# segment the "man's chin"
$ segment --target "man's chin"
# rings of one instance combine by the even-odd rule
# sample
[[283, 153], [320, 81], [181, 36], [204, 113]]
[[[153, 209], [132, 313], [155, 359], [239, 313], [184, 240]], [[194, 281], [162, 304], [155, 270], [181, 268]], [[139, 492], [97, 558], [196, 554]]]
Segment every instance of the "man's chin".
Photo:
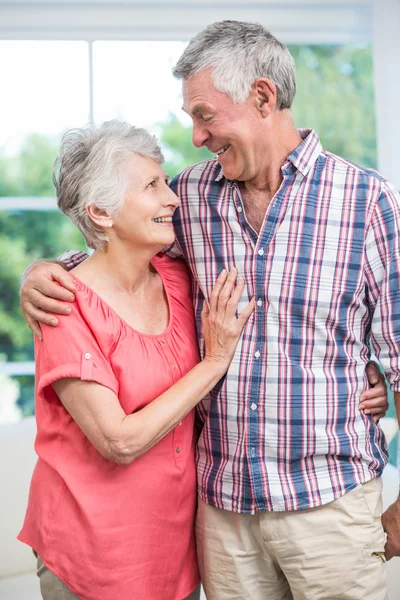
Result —
[[233, 167], [228, 165], [225, 165], [220, 162], [220, 166], [222, 167], [222, 171], [225, 178], [233, 181], [239, 179], [240, 175], [239, 171]]

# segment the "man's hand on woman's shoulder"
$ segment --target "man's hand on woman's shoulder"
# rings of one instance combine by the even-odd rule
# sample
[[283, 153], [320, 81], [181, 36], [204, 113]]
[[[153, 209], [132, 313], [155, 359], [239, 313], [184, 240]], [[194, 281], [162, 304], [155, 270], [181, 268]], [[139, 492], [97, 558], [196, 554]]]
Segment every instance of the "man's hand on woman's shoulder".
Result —
[[23, 273], [21, 285], [20, 304], [23, 315], [30, 328], [38, 338], [43, 339], [39, 323], [54, 326], [58, 325], [58, 321], [54, 314], [70, 314], [71, 308], [64, 303], [74, 301], [75, 288], [72, 277], [61, 262], [46, 260], [39, 260], [30, 265]]

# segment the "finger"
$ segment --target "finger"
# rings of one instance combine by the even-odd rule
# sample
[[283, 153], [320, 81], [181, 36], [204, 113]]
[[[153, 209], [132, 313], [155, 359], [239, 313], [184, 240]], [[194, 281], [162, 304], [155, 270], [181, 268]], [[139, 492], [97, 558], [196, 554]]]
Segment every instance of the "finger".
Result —
[[385, 557], [387, 561], [391, 560], [394, 556], [394, 550], [389, 540], [387, 540], [385, 546]]
[[384, 411], [388, 410], [389, 406], [388, 401], [384, 398], [376, 398], [378, 399], [374, 399], [367, 401], [362, 402], [359, 406], [360, 411], [361, 410], [374, 410], [375, 413], [378, 409], [380, 411], [384, 410]]
[[[382, 408], [377, 407], [374, 407], [370, 408], [363, 410], [364, 414], [369, 415], [374, 415], [378, 417], [379, 418], [381, 418], [381, 416], [385, 416], [386, 412], [385, 410], [382, 410]], [[380, 415], [379, 417], [377, 416]]]
[[209, 307], [207, 302], [204, 298], [201, 314], [203, 316], [205, 316], [209, 314]]
[[382, 387], [378, 384], [377, 386], [363, 391], [360, 396], [360, 402], [368, 401], [372, 399], [381, 398], [385, 400], [386, 400], [386, 387]]
[[232, 267], [218, 296], [218, 304], [217, 308], [218, 312], [225, 312], [226, 308], [228, 302], [231, 297], [232, 293], [237, 277], [238, 272], [236, 268]]
[[63, 270], [63, 271], [62, 275], [58, 276], [53, 274], [54, 279], [62, 286], [71, 292], [75, 292], [76, 291], [76, 287], [73, 281], [73, 280], [72, 276], [67, 273]]
[[27, 295], [29, 292], [29, 300], [31, 300], [30, 295], [34, 290], [48, 297], [64, 301], [73, 302], [75, 298], [74, 294], [63, 286], [53, 279], [49, 279], [46, 277], [40, 279], [38, 283], [33, 283], [32, 288], [28, 290]]
[[385, 416], [386, 412], [382, 412], [375, 415], [373, 415], [372, 420], [375, 424], [376, 423], [382, 418]]
[[237, 285], [227, 303], [226, 308], [227, 314], [231, 315], [235, 315], [237, 310], [238, 305], [240, 300], [245, 286], [245, 282], [243, 278], [239, 277], [237, 281]]
[[210, 312], [216, 312], [218, 305], [218, 297], [221, 290], [225, 282], [227, 277], [227, 273], [226, 269], [223, 269], [217, 278], [216, 282], [212, 291], [210, 295], [210, 299], [209, 308]]
[[42, 311], [50, 312], [58, 314], [71, 314], [71, 307], [65, 302], [61, 302], [51, 297], [46, 296], [36, 290], [32, 290], [30, 294], [30, 302], [33, 306]]
[[239, 315], [238, 320], [241, 321], [243, 326], [250, 316], [254, 310], [255, 306], [255, 298], [253, 297], [249, 303], [245, 308]]
[[381, 373], [379, 368], [376, 362], [372, 361], [371, 361], [367, 363], [366, 369], [366, 373], [370, 384], [372, 385], [376, 385], [379, 381]]
[[30, 309], [25, 312], [30, 320], [34, 320], [47, 325], [54, 326], [58, 326], [58, 319], [53, 315], [47, 313], [37, 308], [32, 305]]
[[41, 342], [42, 340], [42, 334], [40, 326], [38, 322], [28, 316], [26, 320], [27, 323], [34, 335], [36, 335]]

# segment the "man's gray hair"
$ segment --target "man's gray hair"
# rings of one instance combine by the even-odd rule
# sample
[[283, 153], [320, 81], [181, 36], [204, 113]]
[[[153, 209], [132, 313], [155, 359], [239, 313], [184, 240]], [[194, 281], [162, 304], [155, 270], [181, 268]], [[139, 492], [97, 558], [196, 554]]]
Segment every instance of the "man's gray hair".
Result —
[[216, 89], [229, 95], [234, 103], [244, 103], [248, 97], [257, 78], [262, 77], [268, 78], [277, 86], [277, 110], [290, 109], [296, 93], [295, 70], [295, 63], [287, 47], [269, 32], [261, 24], [227, 20], [210, 25], [192, 39], [173, 70], [173, 74], [176, 78], [186, 80], [209, 67], [213, 68], [212, 76], [213, 84]]
[[151, 159], [160, 164], [165, 161], [155, 137], [144, 129], [135, 127], [125, 122], [113, 120], [97, 126], [90, 125], [83, 128], [67, 131], [62, 138], [58, 157], [55, 162], [53, 173], [53, 181], [56, 188], [58, 206], [62, 212], [68, 215], [81, 232], [89, 248], [100, 249], [106, 246], [108, 239], [104, 229], [95, 224], [86, 212], [86, 207], [93, 204], [98, 208], [114, 216], [122, 207], [129, 182], [125, 167], [127, 159], [134, 153]]

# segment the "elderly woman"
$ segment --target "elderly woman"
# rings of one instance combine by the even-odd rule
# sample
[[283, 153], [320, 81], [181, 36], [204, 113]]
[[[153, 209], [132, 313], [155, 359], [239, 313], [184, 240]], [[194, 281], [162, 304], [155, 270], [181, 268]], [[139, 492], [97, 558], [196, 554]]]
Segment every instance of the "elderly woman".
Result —
[[113, 120], [96, 129], [77, 130], [66, 134], [61, 145], [59, 171], [55, 179], [59, 207], [77, 225], [94, 253], [72, 272], [77, 293], [69, 316], [60, 317], [58, 327], [42, 327], [42, 340], [35, 340], [37, 440], [38, 461], [33, 475], [25, 522], [18, 538], [32, 547], [38, 558], [38, 569], [43, 599], [78, 598], [85, 600], [180, 600], [195, 596], [199, 584], [193, 526], [196, 504], [194, 407], [226, 373], [245, 322], [253, 310], [253, 300], [237, 318], [236, 310], [244, 285], [234, 269], [228, 274], [223, 270], [216, 283], [210, 304], [204, 307], [202, 318], [206, 349], [204, 361], [199, 360], [188, 273], [183, 262], [156, 255], [161, 249], [175, 240], [171, 217], [180, 201], [169, 188], [161, 165], [163, 158], [154, 138], [145, 131]]

